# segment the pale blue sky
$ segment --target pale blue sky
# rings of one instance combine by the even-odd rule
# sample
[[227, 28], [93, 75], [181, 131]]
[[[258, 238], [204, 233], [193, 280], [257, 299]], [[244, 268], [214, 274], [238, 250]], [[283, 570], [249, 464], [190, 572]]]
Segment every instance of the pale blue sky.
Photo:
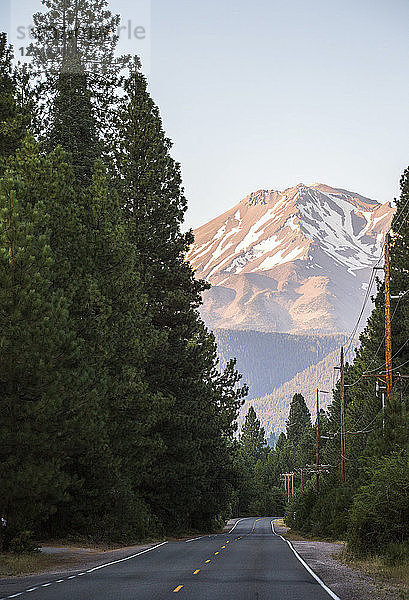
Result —
[[[154, 0], [150, 2], [151, 18], [149, 23], [148, 0], [118, 0], [110, 7], [135, 23], [146, 24], [147, 36], [143, 43], [135, 43], [135, 50], [142, 53], [153, 96], [160, 108], [167, 133], [174, 142], [173, 155], [181, 162], [189, 207], [187, 225], [195, 227], [226, 210], [250, 192], [260, 188], [282, 189], [300, 183], [322, 182], [356, 191], [384, 202], [397, 195], [400, 173], [409, 163], [409, 82], [408, 73], [409, 43], [409, 1], [402, 0]], [[11, 6], [11, 13], [18, 21], [41, 6], [40, 0], [0, 0], [1, 5]]]

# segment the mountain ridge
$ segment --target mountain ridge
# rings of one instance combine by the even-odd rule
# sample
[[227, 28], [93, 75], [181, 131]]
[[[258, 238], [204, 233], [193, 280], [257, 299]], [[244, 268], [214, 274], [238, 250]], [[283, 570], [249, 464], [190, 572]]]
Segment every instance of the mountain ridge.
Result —
[[304, 333], [313, 331], [319, 333], [342, 333], [351, 329], [362, 299], [370, 270], [380, 256], [383, 238], [390, 225], [394, 210], [389, 203], [383, 204], [354, 192], [320, 183], [306, 185], [301, 183], [285, 190], [258, 190], [249, 194], [233, 207], [194, 231], [195, 240], [187, 256], [198, 277], [206, 279], [213, 287], [204, 294], [202, 317], [210, 328]]

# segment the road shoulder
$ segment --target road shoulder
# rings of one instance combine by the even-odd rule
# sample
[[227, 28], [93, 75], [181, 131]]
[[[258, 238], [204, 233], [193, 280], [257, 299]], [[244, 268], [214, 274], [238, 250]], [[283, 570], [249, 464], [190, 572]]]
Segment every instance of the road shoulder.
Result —
[[329, 588], [343, 600], [400, 600], [406, 597], [402, 595], [403, 589], [401, 585], [379, 579], [368, 575], [343, 563], [340, 557], [345, 548], [344, 544], [340, 543], [301, 539], [293, 539], [288, 534], [288, 528], [275, 524], [275, 532], [290, 540], [295, 550], [310, 567], [325, 583]]
[[42, 567], [40, 572], [38, 571], [32, 574], [26, 574], [19, 576], [10, 576], [0, 577], [0, 599], [5, 595], [13, 594], [21, 589], [39, 585], [45, 582], [56, 580], [76, 572], [96, 567], [108, 563], [130, 557], [143, 551], [156, 546], [159, 542], [153, 542], [139, 545], [125, 547], [109, 550], [104, 550], [92, 548], [79, 548], [72, 546], [60, 546], [52, 551], [53, 546], [45, 547], [46, 551], [44, 555], [52, 559], [49, 567]]

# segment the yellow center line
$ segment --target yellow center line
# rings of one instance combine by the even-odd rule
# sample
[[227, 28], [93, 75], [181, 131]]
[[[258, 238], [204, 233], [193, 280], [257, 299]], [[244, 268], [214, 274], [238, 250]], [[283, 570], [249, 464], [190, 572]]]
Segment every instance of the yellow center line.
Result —
[[220, 547], [224, 549], [227, 547], [225, 546]]
[[253, 526], [251, 532], [252, 533], [254, 532], [255, 526], [257, 522], [261, 520], [261, 518], [257, 519], [256, 519], [253, 524]]
[[194, 571], [193, 574], [195, 575], [199, 573], [200, 571], [200, 569], [198, 569]]
[[220, 552], [215, 552], [215, 555], [218, 555], [219, 553]]
[[206, 563], [210, 563], [211, 561], [209, 559], [204, 562]]
[[227, 544], [231, 541], [229, 540], [227, 540], [226, 543]]
[[180, 585], [176, 587], [173, 591], [175, 594], [175, 592], [179, 592], [184, 586], [182, 585]]

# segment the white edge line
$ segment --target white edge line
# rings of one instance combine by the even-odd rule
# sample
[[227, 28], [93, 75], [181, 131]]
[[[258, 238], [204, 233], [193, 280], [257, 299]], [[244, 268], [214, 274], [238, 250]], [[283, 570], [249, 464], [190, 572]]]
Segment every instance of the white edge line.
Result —
[[205, 535], [203, 536], [201, 536], [189, 539], [184, 542], [187, 543], [201, 539], [205, 537], [210, 537]]
[[232, 533], [235, 528], [239, 522], [243, 521], [246, 518], [240, 518], [242, 519], [238, 519], [230, 531], [228, 531], [229, 534]]
[[106, 567], [126, 561], [130, 560], [136, 557], [153, 550], [168, 543], [169, 542], [165, 541], [152, 547], [130, 556], [114, 561], [95, 567], [94, 568], [87, 571], [87, 573], [91, 573], [97, 570], [99, 570]]
[[[87, 573], [91, 573], [95, 571], [109, 566], [115, 564], [123, 562], [131, 559], [155, 549], [169, 542], [165, 541], [152, 547], [130, 556], [95, 567], [85, 572], [70, 576], [65, 580], [61, 580], [50, 582], [44, 584], [40, 584], [40, 587], [47, 587], [57, 582], [59, 583], [67, 580], [71, 580], [81, 575], [85, 575]], [[14, 598], [33, 590], [24, 590], [24, 591], [5, 597], [8, 598]], [[0, 600], [6, 600], [4, 598]]]
[[274, 523], [275, 522], [271, 521], [271, 525], [273, 533], [279, 537], [285, 542], [286, 542], [296, 557], [303, 566], [329, 595], [334, 600], [341, 600], [341, 598], [334, 593], [319, 577], [311, 568], [302, 558], [299, 554], [294, 548], [290, 541], [285, 539], [284, 537], [276, 533], [274, 527]]

